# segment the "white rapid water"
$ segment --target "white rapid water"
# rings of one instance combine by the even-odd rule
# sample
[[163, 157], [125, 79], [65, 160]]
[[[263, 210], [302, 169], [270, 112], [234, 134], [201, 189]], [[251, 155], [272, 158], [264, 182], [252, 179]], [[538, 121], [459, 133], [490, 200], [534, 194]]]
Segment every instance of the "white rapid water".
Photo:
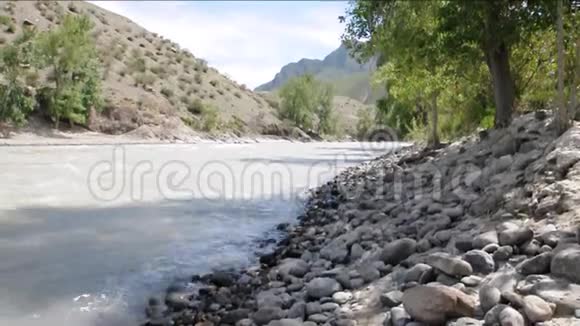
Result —
[[355, 165], [387, 152], [391, 146], [374, 146], [358, 143], [295, 143], [274, 142], [246, 145], [200, 144], [196, 145], [66, 146], [42, 146], [0, 147], [0, 325], [56, 325], [60, 326], [125, 325], [137, 324], [148, 295], [160, 294], [174, 279], [208, 271], [218, 267], [237, 267], [255, 262], [255, 243], [281, 222], [292, 222], [302, 209], [302, 199], [308, 189], [327, 181], [347, 166]]

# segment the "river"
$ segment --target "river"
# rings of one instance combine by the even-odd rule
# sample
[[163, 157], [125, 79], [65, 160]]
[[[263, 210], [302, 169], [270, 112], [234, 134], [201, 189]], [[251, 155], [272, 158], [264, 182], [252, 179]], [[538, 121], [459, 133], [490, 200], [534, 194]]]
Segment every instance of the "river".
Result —
[[256, 144], [140, 145], [116, 146], [34, 146], [0, 147], [0, 325], [57, 325], [61, 326], [130, 325], [140, 321], [143, 305], [149, 296], [159, 294], [175, 279], [209, 271], [213, 268], [238, 267], [254, 263], [257, 240], [276, 236], [272, 231], [278, 223], [292, 222], [301, 211], [307, 190], [329, 180], [341, 170], [387, 152], [392, 145], [356, 143], [305, 143], [269, 142]]

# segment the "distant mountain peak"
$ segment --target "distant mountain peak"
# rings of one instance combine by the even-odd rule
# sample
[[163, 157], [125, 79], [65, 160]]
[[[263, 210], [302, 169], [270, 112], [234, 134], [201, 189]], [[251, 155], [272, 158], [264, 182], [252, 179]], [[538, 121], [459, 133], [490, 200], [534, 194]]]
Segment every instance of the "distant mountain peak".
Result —
[[255, 91], [271, 91], [280, 87], [292, 78], [300, 76], [309, 73], [321, 78], [322, 79], [333, 78], [356, 73], [369, 72], [374, 71], [375, 60], [371, 60], [367, 63], [363, 64], [359, 64], [349, 53], [348, 49], [343, 44], [329, 54], [323, 60], [303, 58], [296, 62], [290, 63], [282, 67], [280, 71], [276, 74], [273, 80], [257, 87]]

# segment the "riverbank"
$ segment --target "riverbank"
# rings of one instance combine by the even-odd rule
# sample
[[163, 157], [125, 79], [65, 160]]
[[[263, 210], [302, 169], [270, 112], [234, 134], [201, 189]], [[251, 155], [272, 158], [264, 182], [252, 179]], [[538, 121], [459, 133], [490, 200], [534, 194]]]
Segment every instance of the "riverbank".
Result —
[[347, 170], [313, 193], [296, 225], [279, 225], [287, 234], [274, 252], [260, 256], [258, 266], [240, 271], [217, 271], [211, 274], [192, 277], [192, 282], [182, 286], [172, 286], [162, 300], [151, 299], [147, 309], [148, 325], [164, 325], [172, 321], [176, 325], [339, 325], [483, 325], [523, 325], [540, 322], [544, 325], [578, 325], [580, 312], [580, 280], [580, 249], [576, 236], [580, 181], [580, 126], [576, 125], [558, 139], [549, 127], [552, 117], [541, 112], [518, 117], [508, 129], [483, 132], [436, 150], [406, 149]]
[[313, 139], [303, 133], [292, 136], [254, 135], [238, 135], [231, 133], [214, 134], [200, 133], [181, 134], [170, 137], [161, 138], [153, 136], [149, 136], [138, 133], [132, 133], [117, 135], [113, 135], [90, 131], [83, 130], [67, 131], [62, 131], [53, 129], [33, 130], [35, 131], [25, 130], [10, 132], [10, 136], [5, 138], [0, 138], [0, 146], [66, 146], [89, 145], [123, 145], [188, 144], [218, 143], [233, 144], [247, 144], [267, 142], [303, 142], [320, 141], [343, 142], [351, 142], [356, 140], [349, 137], [327, 139]]

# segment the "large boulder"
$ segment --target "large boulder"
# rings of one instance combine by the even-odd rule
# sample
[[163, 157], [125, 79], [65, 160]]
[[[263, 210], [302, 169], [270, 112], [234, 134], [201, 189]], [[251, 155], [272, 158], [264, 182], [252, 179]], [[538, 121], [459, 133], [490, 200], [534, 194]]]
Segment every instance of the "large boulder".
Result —
[[552, 257], [552, 252], [546, 252], [525, 260], [517, 266], [517, 270], [520, 274], [524, 275], [539, 274], [545, 274], [550, 272], [550, 268]]
[[303, 322], [299, 320], [295, 319], [285, 318], [284, 319], [271, 321], [268, 325], [269, 326], [303, 326]]
[[413, 239], [407, 238], [396, 240], [386, 245], [380, 254], [379, 258], [386, 264], [396, 265], [416, 252], [417, 242]]
[[451, 256], [445, 253], [434, 253], [426, 257], [425, 263], [439, 270], [448, 275], [457, 277], [461, 277], [471, 275], [473, 272], [472, 266], [467, 262], [459, 258]]
[[240, 320], [248, 318], [250, 311], [249, 309], [241, 308], [237, 309], [227, 312], [224, 316], [221, 321], [222, 322], [226, 324], [234, 325]]
[[498, 236], [499, 240], [499, 244], [502, 246], [519, 246], [529, 241], [533, 238], [534, 234], [532, 230], [529, 227], [525, 226], [523, 227], [509, 227], [501, 231]]
[[499, 303], [501, 299], [501, 294], [500, 290], [495, 287], [489, 285], [485, 285], [479, 290], [479, 294], [480, 306], [484, 313], [488, 311]]
[[537, 296], [533, 295], [529, 295], [523, 298], [523, 310], [526, 315], [530, 321], [535, 323], [540, 322], [547, 321], [551, 319], [553, 315], [553, 307], [541, 298]]
[[551, 272], [555, 275], [564, 277], [577, 283], [580, 283], [580, 245], [574, 244], [567, 244], [563, 249], [557, 248], [556, 252], [551, 262]]
[[252, 318], [258, 326], [267, 324], [274, 320], [278, 320], [286, 317], [286, 312], [278, 307], [266, 307], [258, 309], [253, 315]]
[[319, 299], [325, 297], [330, 297], [336, 292], [340, 291], [341, 287], [339, 283], [334, 279], [325, 277], [318, 277], [320, 278], [315, 278], [310, 281], [306, 286], [307, 295], [310, 297]]
[[344, 262], [348, 255], [348, 250], [346, 246], [347, 245], [339, 244], [329, 244], [329, 245], [323, 248], [320, 252], [320, 256], [323, 258], [333, 262], [340, 263]]
[[498, 241], [498, 236], [497, 231], [493, 230], [481, 234], [475, 237], [472, 241], [472, 247], [475, 249], [481, 249], [490, 244], [497, 244], [499, 240]]
[[516, 310], [511, 307], [508, 306], [500, 312], [499, 317], [499, 322], [501, 326], [525, 326], [525, 321], [522, 315]]
[[403, 304], [405, 309], [414, 320], [429, 324], [438, 325], [444, 324], [448, 318], [459, 317], [473, 317], [475, 310], [476, 300], [457, 289], [445, 286], [426, 286], [420, 285], [406, 290], [403, 296]]
[[286, 278], [292, 276], [300, 278], [304, 276], [310, 270], [310, 266], [302, 259], [289, 258], [282, 261], [282, 263], [278, 266], [278, 270], [279, 274]]
[[472, 266], [474, 272], [477, 273], [488, 274], [493, 272], [495, 268], [495, 263], [492, 256], [488, 253], [484, 251], [480, 250], [471, 250], [464, 255], [462, 258]]

